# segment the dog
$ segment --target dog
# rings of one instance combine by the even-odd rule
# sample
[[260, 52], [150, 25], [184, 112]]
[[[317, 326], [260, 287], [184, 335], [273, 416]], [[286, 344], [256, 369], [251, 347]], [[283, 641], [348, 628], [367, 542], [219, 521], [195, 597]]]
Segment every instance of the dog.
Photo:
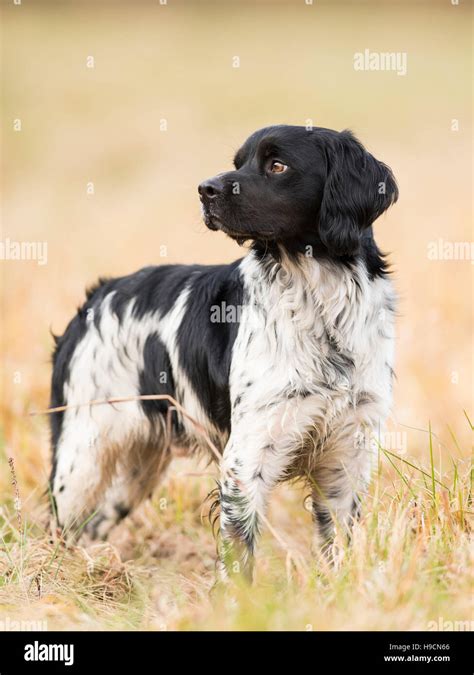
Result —
[[[373, 157], [350, 131], [277, 125], [254, 132], [234, 156], [235, 169], [204, 181], [198, 188], [205, 223], [210, 230], [220, 230], [239, 243], [249, 242], [248, 255], [229, 265], [169, 265], [147, 267], [129, 276], [99, 281], [57, 342], [53, 358], [51, 407], [69, 406], [51, 417], [53, 457], [51, 484], [59, 526], [70, 531], [84, 527], [91, 537], [106, 537], [112, 527], [151, 494], [171, 459], [170, 445], [209, 453], [209, 439], [221, 455], [218, 500], [220, 508], [220, 564], [223, 575], [236, 560], [245, 575], [251, 577], [255, 545], [271, 490], [282, 481], [303, 477], [311, 489], [316, 541], [323, 552], [331, 550], [336, 529], [348, 534], [369, 482], [375, 443], [367, 442], [368, 433], [378, 438], [390, 409], [393, 373], [395, 296], [385, 260], [374, 240], [372, 223], [398, 199], [398, 187], [390, 168]], [[97, 406], [79, 404], [112, 397], [130, 397], [134, 400]], [[137, 400], [138, 396], [156, 394], [172, 397], [158, 400]]]

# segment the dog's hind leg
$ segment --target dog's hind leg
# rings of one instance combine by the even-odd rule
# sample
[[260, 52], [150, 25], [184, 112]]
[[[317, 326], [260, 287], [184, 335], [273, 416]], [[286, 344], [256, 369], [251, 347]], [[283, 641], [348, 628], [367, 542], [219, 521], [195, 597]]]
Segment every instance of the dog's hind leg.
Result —
[[310, 482], [312, 491], [313, 517], [316, 529], [315, 549], [321, 551], [330, 562], [334, 560], [333, 544], [337, 533], [341, 535], [343, 541], [349, 537], [354, 520], [359, 516], [361, 496], [366, 492], [370, 479], [370, 474], [373, 457], [373, 449], [367, 441], [368, 436], [357, 422], [350, 419], [329, 440], [310, 476]]
[[115, 472], [116, 456], [116, 447], [108, 445], [91, 416], [88, 409], [67, 411], [63, 424], [63, 430], [55, 449], [54, 464], [51, 481], [51, 488], [58, 524], [67, 538], [75, 538], [79, 535], [88, 519], [94, 511], [100, 498], [109, 486]]
[[140, 442], [131, 443], [117, 461], [115, 474], [110, 485], [101, 498], [95, 514], [85, 527], [86, 533], [93, 539], [103, 539], [107, 537], [112, 528], [124, 518], [144, 500], [152, 495], [153, 491], [169, 464], [171, 457], [170, 449], [163, 443], [159, 444], [151, 443], [147, 445]]
[[[132, 317], [132, 303], [120, 313], [112, 308], [114, 293], [110, 293], [104, 298], [99, 287], [98, 296], [91, 296], [59, 340], [54, 355], [51, 404], [53, 408], [66, 405], [67, 409], [51, 419], [54, 455], [52, 477], [52, 488], [59, 526], [77, 535], [90, 519], [90, 528], [100, 536], [110, 529], [110, 522], [136, 505], [149, 490], [162, 457], [165, 423], [159, 409], [155, 415], [139, 401], [134, 399], [142, 393], [144, 383], [153, 393], [155, 381], [161, 373], [156, 362], [163, 354], [157, 349], [148, 354], [147, 348], [149, 333], [147, 326]], [[124, 402], [107, 402], [118, 397], [124, 397]], [[97, 401], [106, 402], [96, 406]]]
[[[97, 536], [102, 536], [110, 527], [105, 525], [115, 512], [114, 518], [137, 505], [149, 491], [151, 485], [156, 479], [156, 473], [161, 462], [167, 461], [162, 451], [165, 437], [158, 436], [159, 427], [154, 434], [149, 421], [138, 404], [132, 402], [67, 410], [63, 421], [61, 435], [56, 446], [51, 488], [55, 503], [58, 524], [69, 535], [78, 536], [85, 527], [93, 532], [92, 522], [96, 524]], [[102, 528], [97, 527], [99, 518], [104, 521]]]

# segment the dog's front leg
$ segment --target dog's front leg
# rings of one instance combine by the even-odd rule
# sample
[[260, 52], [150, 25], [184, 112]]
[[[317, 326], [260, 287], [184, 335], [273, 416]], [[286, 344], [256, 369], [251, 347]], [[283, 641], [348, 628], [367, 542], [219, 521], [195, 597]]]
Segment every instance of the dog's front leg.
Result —
[[277, 402], [265, 408], [244, 410], [245, 404], [233, 414], [232, 432], [223, 454], [220, 485], [220, 536], [220, 564], [221, 574], [225, 579], [241, 573], [248, 580], [252, 579], [253, 557], [255, 542], [264, 518], [269, 495], [273, 487], [286, 477], [288, 469], [297, 451], [301, 447], [311, 423], [306, 400], [301, 406], [296, 398]]

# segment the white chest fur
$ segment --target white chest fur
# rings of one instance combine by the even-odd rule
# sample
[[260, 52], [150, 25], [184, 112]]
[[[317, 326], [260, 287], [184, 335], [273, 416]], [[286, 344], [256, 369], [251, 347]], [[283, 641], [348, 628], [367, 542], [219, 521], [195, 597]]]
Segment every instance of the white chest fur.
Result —
[[260, 264], [251, 253], [242, 263], [246, 297], [238, 335], [234, 346], [230, 382], [232, 402], [245, 393], [247, 406], [296, 397], [312, 397], [318, 410], [323, 406], [325, 423], [336, 420], [346, 408], [369, 402], [374, 408], [372, 416], [378, 419], [387, 415], [390, 406], [393, 359], [393, 315], [394, 293], [390, 282], [384, 278], [370, 279], [362, 262], [351, 268], [303, 257], [297, 263], [284, 258], [280, 264], [275, 264], [263, 279]]

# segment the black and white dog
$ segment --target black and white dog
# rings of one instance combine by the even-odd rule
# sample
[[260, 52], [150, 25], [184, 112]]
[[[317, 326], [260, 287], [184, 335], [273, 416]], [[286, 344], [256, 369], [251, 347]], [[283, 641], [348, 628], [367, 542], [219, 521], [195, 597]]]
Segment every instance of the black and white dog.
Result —
[[[282, 480], [303, 476], [312, 488], [314, 520], [320, 545], [327, 550], [337, 524], [346, 530], [359, 509], [359, 496], [369, 481], [373, 443], [367, 443], [368, 431], [379, 434], [390, 407], [394, 337], [394, 294], [383, 259], [373, 239], [372, 223], [399, 197], [392, 171], [368, 153], [350, 132], [281, 125], [256, 131], [235, 155], [235, 168], [199, 185], [205, 223], [211, 230], [221, 230], [239, 242], [251, 241], [249, 255], [227, 266], [171, 265], [145, 268], [129, 276], [99, 282], [57, 342], [54, 358], [51, 406], [73, 405], [113, 397], [169, 393], [202, 425], [222, 454], [219, 493], [223, 559], [241, 560], [248, 572], [256, 539], [271, 489]], [[73, 408], [51, 416], [53, 451], [52, 488], [60, 526], [73, 530], [94, 513], [86, 529], [94, 536], [105, 537], [113, 525], [150, 494], [170, 460], [169, 444], [208, 451], [208, 444], [188, 418], [174, 411], [168, 416], [169, 401], [155, 400]]]

